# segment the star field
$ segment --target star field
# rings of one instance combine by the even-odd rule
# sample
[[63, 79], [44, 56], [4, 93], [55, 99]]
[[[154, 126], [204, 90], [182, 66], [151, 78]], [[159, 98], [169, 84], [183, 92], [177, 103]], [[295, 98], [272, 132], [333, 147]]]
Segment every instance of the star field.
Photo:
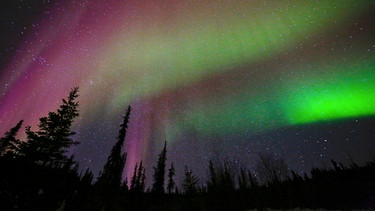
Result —
[[80, 86], [80, 115], [74, 123], [75, 139], [82, 143], [71, 150], [83, 168], [90, 168], [96, 174], [100, 171], [116, 138], [122, 116], [128, 104], [133, 107], [125, 147], [128, 154], [124, 175], [130, 177], [136, 162], [143, 160], [149, 176], [164, 142], [168, 143], [167, 161], [176, 163], [178, 176], [187, 164], [199, 177], [206, 177], [208, 161], [228, 158], [237, 167], [253, 168], [259, 153], [268, 152], [285, 159], [290, 169], [301, 173], [307, 172], [313, 167], [328, 167], [331, 159], [345, 163], [370, 161], [374, 157], [375, 73], [374, 16], [372, 12], [375, 6], [372, 1], [247, 1], [226, 2], [210, 0], [202, 2], [188, 1], [79, 1], [30, 1], [2, 1], [0, 96], [0, 135], [21, 120], [35, 128], [39, 118], [56, 109], [71, 87]]

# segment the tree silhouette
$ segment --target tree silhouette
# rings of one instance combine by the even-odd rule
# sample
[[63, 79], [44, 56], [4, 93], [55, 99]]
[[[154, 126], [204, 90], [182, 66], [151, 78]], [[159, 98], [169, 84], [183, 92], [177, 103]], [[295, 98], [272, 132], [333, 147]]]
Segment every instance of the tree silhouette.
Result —
[[122, 148], [124, 144], [126, 136], [128, 124], [130, 116], [131, 110], [130, 105], [127, 109], [126, 113], [123, 117], [123, 121], [120, 127], [119, 134], [116, 142], [112, 148], [103, 169], [99, 174], [97, 181], [94, 185], [94, 190], [91, 194], [92, 199], [93, 197], [93, 202], [85, 207], [85, 210], [117, 210], [121, 203], [118, 199], [121, 192], [124, 188], [122, 181], [122, 175], [126, 160], [126, 153], [122, 153]]
[[182, 187], [185, 194], [191, 194], [196, 193], [198, 189], [197, 188], [198, 181], [199, 181], [197, 177], [193, 174], [192, 170], [189, 170], [187, 166], [185, 166], [184, 171], [184, 176], [182, 184]]
[[68, 161], [69, 159], [65, 154], [68, 148], [79, 143], [71, 139], [71, 136], [75, 134], [71, 129], [71, 127], [75, 117], [79, 116], [78, 109], [78, 102], [75, 101], [78, 96], [79, 87], [75, 87], [70, 91], [68, 98], [62, 100], [62, 104], [56, 112], [49, 112], [47, 117], [43, 117], [39, 119], [39, 131], [31, 131], [31, 126], [26, 126], [27, 141], [20, 144], [19, 149], [17, 153], [38, 164], [62, 164]]
[[240, 175], [238, 177], [238, 182], [240, 190], [245, 190], [250, 187], [250, 185], [248, 181], [247, 176], [244, 169], [242, 168], [240, 168]]
[[230, 169], [229, 166], [228, 161], [224, 161], [221, 166], [218, 167], [220, 168], [215, 168], [212, 161], [209, 161], [209, 171], [210, 179], [207, 184], [208, 187], [211, 191], [216, 192], [227, 192], [232, 191], [235, 189], [235, 185], [233, 173]]
[[126, 160], [126, 153], [122, 153], [122, 147], [123, 147], [127, 131], [128, 124], [130, 116], [131, 108], [129, 105], [125, 116], [123, 116], [123, 122], [120, 126], [119, 135], [118, 135], [116, 144], [113, 147], [105, 165], [102, 172], [100, 174], [97, 183], [97, 185], [101, 186], [105, 186], [116, 189], [120, 187], [122, 183], [122, 175]]
[[214, 187], [218, 186], [217, 185], [217, 180], [216, 171], [212, 161], [210, 159], [209, 164], [209, 172], [210, 180], [208, 182], [208, 186], [209, 188]]
[[18, 132], [22, 125], [23, 121], [24, 120], [22, 120], [18, 122], [16, 126], [10, 129], [10, 131], [6, 132], [4, 135], [4, 137], [0, 138], [0, 155], [4, 155], [8, 153], [9, 153], [13, 154], [18, 148], [19, 143], [20, 145], [20, 140], [16, 138], [16, 136]]
[[283, 158], [278, 158], [272, 154], [262, 153], [260, 154], [259, 155], [259, 159], [255, 167], [261, 182], [266, 185], [275, 182], [279, 182], [284, 180], [287, 179], [288, 175], [288, 168]]
[[174, 164], [172, 161], [171, 166], [168, 171], [168, 179], [167, 190], [169, 194], [171, 194], [175, 187], [175, 183], [173, 178], [175, 174], [175, 171]]
[[140, 192], [144, 192], [145, 186], [145, 178], [146, 180], [145, 173], [145, 168], [143, 167], [142, 160], [139, 165], [139, 167], [137, 163], [135, 166], [133, 176], [131, 180], [130, 191]]
[[166, 151], [167, 153], [166, 146], [166, 141], [165, 141], [163, 149], [159, 155], [157, 165], [157, 167], [154, 167], [153, 181], [152, 192], [160, 194], [164, 193], [164, 184], [165, 176], [166, 158]]

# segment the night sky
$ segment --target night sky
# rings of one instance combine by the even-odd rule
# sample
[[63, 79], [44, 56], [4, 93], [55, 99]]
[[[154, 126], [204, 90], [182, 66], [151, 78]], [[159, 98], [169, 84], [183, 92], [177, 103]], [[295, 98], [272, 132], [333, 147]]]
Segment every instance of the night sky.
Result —
[[[42, 1], [2, 0], [0, 4], [0, 135], [22, 120], [36, 131], [39, 118], [57, 109], [72, 87], [80, 86], [80, 116], [75, 120], [74, 129], [77, 133], [73, 138], [82, 143], [71, 150], [82, 169], [89, 168], [96, 174], [101, 170], [116, 139], [122, 117], [128, 105], [133, 106], [125, 147], [128, 154], [124, 175], [130, 178], [134, 165], [142, 159], [146, 165], [148, 181], [152, 178], [152, 169], [165, 140], [168, 146], [167, 163], [174, 162], [177, 169], [177, 177], [181, 177], [185, 164], [200, 178], [207, 176], [207, 162], [227, 159], [234, 168], [242, 167], [253, 169], [259, 153], [270, 153], [285, 159], [290, 169], [300, 173], [309, 172], [312, 167], [330, 167], [330, 159], [347, 164], [354, 162], [362, 164], [375, 158], [375, 12], [375, 2], [371, 0], [263, 1], [209, 1], [154, 0]], [[18, 136], [24, 140], [25, 135], [23, 131]]]

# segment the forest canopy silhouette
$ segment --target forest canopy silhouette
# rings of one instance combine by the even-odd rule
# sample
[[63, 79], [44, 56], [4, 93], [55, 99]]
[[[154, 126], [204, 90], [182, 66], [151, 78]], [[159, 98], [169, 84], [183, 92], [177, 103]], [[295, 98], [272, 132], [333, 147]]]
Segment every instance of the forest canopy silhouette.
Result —
[[[173, 162], [167, 167], [168, 149], [166, 140], [153, 169], [152, 184], [146, 184], [145, 166], [141, 160], [136, 164], [132, 178], [122, 178], [127, 157], [125, 144], [132, 107], [128, 106], [120, 124], [117, 139], [108, 155], [107, 160], [102, 170], [96, 178], [88, 168], [84, 173], [79, 167], [79, 163], [67, 153], [72, 146], [80, 144], [73, 139], [75, 133], [72, 127], [75, 118], [79, 116], [78, 87], [74, 87], [56, 111], [48, 113], [47, 117], [40, 117], [37, 130], [29, 126], [25, 126], [26, 140], [16, 138], [23, 125], [22, 119], [0, 139], [0, 165], [2, 169], [0, 176], [0, 210], [24, 210], [245, 210], [257, 208], [275, 208], [280, 209], [303, 208], [347, 209], [358, 208], [368, 209], [375, 208], [375, 159], [362, 166], [353, 163], [347, 166], [332, 160], [332, 167], [325, 169], [313, 168], [309, 174], [300, 175], [293, 171], [289, 171], [284, 159], [276, 157], [271, 154], [259, 154], [259, 159], [254, 170], [232, 168], [226, 160], [219, 162], [210, 161], [207, 165], [208, 181], [202, 181], [195, 175], [190, 166], [184, 166], [184, 175], [176, 175], [175, 166], [183, 164]], [[182, 177], [181, 184], [176, 183], [175, 176]]]

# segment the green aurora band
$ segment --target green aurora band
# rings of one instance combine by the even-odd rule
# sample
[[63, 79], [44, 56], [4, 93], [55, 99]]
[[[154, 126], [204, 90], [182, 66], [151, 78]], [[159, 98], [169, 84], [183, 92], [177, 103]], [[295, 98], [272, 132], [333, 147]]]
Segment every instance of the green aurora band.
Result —
[[339, 66], [333, 66], [325, 68], [324, 73], [311, 72], [312, 75], [301, 74], [300, 76], [293, 79], [282, 79], [274, 85], [272, 89], [266, 90], [260, 94], [253, 93], [243, 96], [242, 100], [238, 100], [238, 98], [228, 99], [224, 102], [214, 102], [209, 106], [206, 105], [202, 106], [197, 105], [185, 115], [179, 117], [177, 121], [172, 123], [168, 131], [170, 137], [175, 137], [183, 130], [178, 128], [173, 125], [184, 125], [180, 122], [188, 123], [188, 128], [200, 134], [211, 135], [225, 135], [228, 131], [232, 133], [236, 133], [256, 131], [266, 131], [285, 126], [297, 125], [355, 117], [359, 117], [375, 115], [375, 63], [367, 64], [356, 64], [354, 61], [353, 64], [343, 64]]
[[308, 80], [300, 78], [289, 82], [287, 86], [286, 96], [286, 100], [281, 104], [286, 115], [288, 124], [302, 124], [321, 121], [334, 120], [344, 118], [358, 117], [370, 115], [375, 115], [375, 62], [368, 65], [355, 63], [350, 65], [342, 65], [335, 67], [331, 67], [334, 69], [327, 69], [328, 73], [313, 77]]

